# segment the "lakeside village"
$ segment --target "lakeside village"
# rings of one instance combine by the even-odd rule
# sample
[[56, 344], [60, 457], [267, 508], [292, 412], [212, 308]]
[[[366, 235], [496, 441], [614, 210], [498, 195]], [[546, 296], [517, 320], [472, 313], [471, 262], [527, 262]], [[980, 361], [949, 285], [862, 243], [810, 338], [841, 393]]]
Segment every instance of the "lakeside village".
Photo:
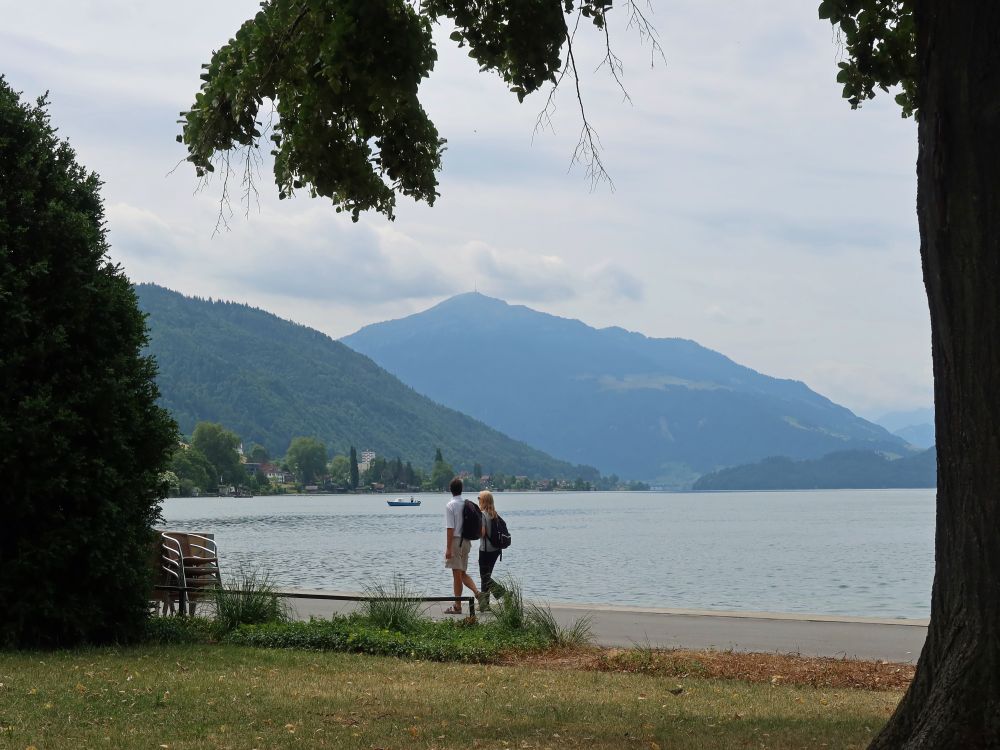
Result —
[[581, 479], [545, 478], [484, 472], [479, 461], [470, 470], [457, 470], [444, 459], [440, 449], [436, 450], [430, 472], [398, 458], [387, 459], [370, 450], [358, 451], [352, 446], [347, 454], [336, 454], [329, 458], [325, 443], [313, 437], [294, 437], [283, 457], [272, 457], [263, 446], [256, 444], [246, 451], [240, 437], [220, 424], [200, 421], [189, 439], [179, 442], [164, 478], [170, 497], [203, 497], [207, 496], [238, 497], [303, 493], [443, 492], [453, 477], [459, 476], [469, 491], [488, 489], [492, 491], [547, 491], [648, 490], [649, 486], [641, 482], [624, 482], [614, 475], [591, 481]]

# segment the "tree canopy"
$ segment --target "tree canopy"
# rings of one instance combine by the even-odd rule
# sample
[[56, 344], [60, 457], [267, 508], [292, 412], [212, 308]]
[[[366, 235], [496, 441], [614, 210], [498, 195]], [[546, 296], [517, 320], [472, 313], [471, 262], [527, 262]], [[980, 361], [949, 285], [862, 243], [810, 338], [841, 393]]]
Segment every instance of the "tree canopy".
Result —
[[[184, 144], [199, 176], [215, 171], [220, 164], [225, 174], [231, 170], [229, 151], [244, 148], [246, 165], [256, 162], [261, 145], [270, 143], [279, 198], [289, 197], [301, 189], [330, 199], [338, 211], [349, 211], [356, 222], [361, 211], [374, 210], [393, 218], [397, 193], [434, 204], [445, 143], [417, 98], [420, 82], [430, 75], [437, 58], [431, 25], [448, 18], [456, 27], [451, 36], [485, 70], [497, 72], [520, 100], [547, 84], [556, 85], [568, 68], [575, 75], [571, 45], [565, 59], [560, 52], [572, 39], [570, 23], [585, 17], [606, 34], [606, 17], [613, 0], [528, 0], [482, 3], [469, 0], [427, 0], [417, 4], [401, 0], [268, 0], [203, 67], [201, 88], [190, 109], [182, 113], [183, 131], [176, 139]], [[266, 100], [274, 104], [271, 114], [261, 114]], [[641, 13], [629, 3], [642, 22]]]
[[242, 466], [237, 449], [240, 443], [239, 437], [219, 424], [208, 422], [200, 422], [196, 426], [192, 435], [192, 445], [213, 465], [215, 483], [241, 483], [245, 478], [245, 472]]
[[214, 466], [199, 449], [193, 446], [187, 447], [179, 446], [172, 457], [171, 468], [178, 479], [177, 491], [184, 496], [215, 491], [219, 484], [219, 475]]
[[[1000, 408], [1000, 226], [999, 150], [995, 143], [1000, 124], [1000, 59], [995, 50], [1000, 28], [1000, 4], [989, 2], [940, 2], [936, 0], [820, 0], [818, 14], [838, 28], [845, 54], [836, 75], [852, 108], [898, 85], [902, 115], [918, 115], [917, 204], [921, 256], [929, 304], [935, 386], [938, 486], [931, 620], [915, 679], [892, 718], [873, 743], [876, 748], [1000, 748], [1000, 641], [995, 634], [1000, 606], [1000, 537], [982, 530], [1000, 528], [1000, 444], [995, 437]], [[420, 64], [407, 71], [383, 49], [357, 2], [272, 0], [211, 60], [195, 105], [184, 116], [183, 142], [200, 174], [212, 167], [212, 159], [238, 146], [253, 147], [261, 136], [258, 112], [264, 98], [277, 97], [279, 121], [275, 126], [276, 179], [282, 196], [302, 185], [356, 215], [370, 207], [391, 216], [396, 191], [432, 201], [441, 145], [427, 128], [413, 127], [412, 153], [379, 149], [393, 131], [395, 98], [377, 85], [369, 105], [385, 117], [370, 129], [364, 112], [323, 108], [339, 91], [382, 79], [374, 70], [392, 71], [408, 84], [405, 111], [416, 112], [412, 84], [429, 73], [430, 40], [424, 20], [452, 19], [457, 30], [451, 36], [486, 70], [498, 71], [520, 98], [569, 70], [575, 75], [572, 28], [585, 17], [602, 29], [613, 0], [504, 0], [482, 4], [471, 0], [429, 0], [414, 8], [404, 0], [373, 0], [380, 12], [404, 14], [410, 26], [395, 18], [386, 30], [394, 48], [403, 34], [421, 51]], [[314, 164], [351, 163], [362, 175], [323, 177], [286, 168], [292, 153], [304, 154], [315, 148]], [[294, 142], [285, 140], [285, 114], [300, 91], [309, 94], [314, 119], [289, 118]], [[342, 43], [333, 31], [353, 22], [369, 44], [362, 49]], [[254, 72], [262, 69], [289, 84], [283, 91]], [[353, 151], [339, 137], [345, 119]], [[296, 60], [292, 48], [321, 53]]]
[[312, 484], [325, 473], [327, 460], [326, 446], [319, 440], [312, 437], [297, 437], [292, 440], [286, 454], [286, 460], [299, 481], [304, 484]]
[[119, 266], [109, 260], [100, 178], [80, 165], [68, 143], [58, 139], [44, 97], [28, 105], [0, 75], [0, 320], [0, 469], [4, 485], [0, 500], [0, 645], [66, 646], [79, 642], [125, 641], [141, 633], [149, 594], [151, 528], [166, 490], [165, 469], [177, 439], [174, 421], [156, 402], [155, 363], [142, 353], [147, 342], [145, 324], [130, 283]]
[[887, 92], [893, 87], [900, 86], [902, 90], [895, 96], [895, 101], [901, 106], [903, 117], [913, 115], [916, 110], [916, 86], [917, 82], [915, 28], [912, 0], [822, 0], [819, 5], [819, 18], [828, 20], [839, 29], [847, 56], [838, 65], [837, 81], [843, 84], [843, 95], [854, 109], [860, 107], [863, 101], [874, 98], [877, 88]]

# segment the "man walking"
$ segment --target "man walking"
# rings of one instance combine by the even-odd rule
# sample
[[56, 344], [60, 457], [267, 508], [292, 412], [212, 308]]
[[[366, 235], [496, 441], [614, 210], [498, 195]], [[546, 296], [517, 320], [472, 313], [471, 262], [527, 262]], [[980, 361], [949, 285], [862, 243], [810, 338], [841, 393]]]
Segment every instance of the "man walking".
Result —
[[477, 598], [481, 595], [473, 580], [466, 572], [471, 548], [471, 540], [463, 538], [463, 517], [465, 500], [461, 497], [464, 483], [457, 477], [450, 482], [451, 500], [447, 503], [445, 513], [446, 529], [445, 567], [452, 571], [453, 579], [453, 590], [456, 597], [454, 605], [445, 610], [445, 614], [462, 614], [462, 603], [460, 598], [463, 591], [463, 586], [467, 586]]

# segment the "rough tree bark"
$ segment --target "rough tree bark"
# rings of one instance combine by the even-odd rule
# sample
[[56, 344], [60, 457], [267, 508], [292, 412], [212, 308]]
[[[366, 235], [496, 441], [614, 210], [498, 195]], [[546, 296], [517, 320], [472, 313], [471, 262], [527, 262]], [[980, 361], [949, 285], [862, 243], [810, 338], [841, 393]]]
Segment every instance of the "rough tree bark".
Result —
[[928, 637], [920, 657], [915, 680], [891, 720], [874, 742], [872, 748], [1000, 748], [1000, 483], [1000, 3], [995, 0], [916, 0], [914, 10], [917, 30], [919, 131], [918, 208], [923, 273], [930, 306], [936, 413], [938, 480], [935, 572]]

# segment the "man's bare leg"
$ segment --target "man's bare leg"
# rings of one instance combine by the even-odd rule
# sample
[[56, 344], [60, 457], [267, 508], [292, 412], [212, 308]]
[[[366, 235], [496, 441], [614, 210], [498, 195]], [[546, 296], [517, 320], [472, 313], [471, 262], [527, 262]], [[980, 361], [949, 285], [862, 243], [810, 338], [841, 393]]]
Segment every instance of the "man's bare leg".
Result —
[[463, 579], [468, 577], [465, 572], [457, 569], [452, 569], [453, 577], [453, 592], [456, 597], [454, 604], [455, 609], [461, 611], [462, 605], [461, 597], [463, 589]]
[[477, 598], [480, 596], [480, 592], [476, 585], [474, 581], [467, 573], [463, 571], [462, 574], [462, 580], [465, 586], [469, 588]]

